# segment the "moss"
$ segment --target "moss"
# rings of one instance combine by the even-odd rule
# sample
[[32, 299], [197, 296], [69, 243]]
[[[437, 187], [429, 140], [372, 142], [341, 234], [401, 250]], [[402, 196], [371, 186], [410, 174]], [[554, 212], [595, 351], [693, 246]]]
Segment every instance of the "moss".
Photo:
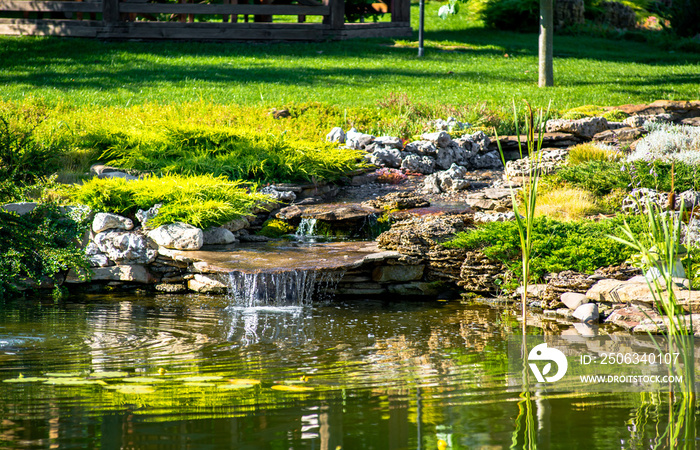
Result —
[[296, 228], [287, 222], [277, 219], [268, 219], [263, 225], [261, 230], [257, 234], [265, 236], [272, 238], [278, 238], [284, 235], [293, 233]]
[[613, 109], [606, 112], [602, 115], [606, 120], [614, 122], [619, 122], [624, 121], [628, 116], [629, 118], [629, 114], [617, 109]]

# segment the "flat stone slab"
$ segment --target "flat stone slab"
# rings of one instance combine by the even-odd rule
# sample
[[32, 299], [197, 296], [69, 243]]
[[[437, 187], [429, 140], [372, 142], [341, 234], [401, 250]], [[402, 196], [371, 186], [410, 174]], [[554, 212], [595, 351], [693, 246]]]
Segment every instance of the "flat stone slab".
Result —
[[240, 244], [223, 247], [214, 251], [180, 251], [170, 250], [167, 255], [178, 261], [189, 260], [199, 273], [226, 273], [234, 271], [247, 273], [268, 272], [281, 272], [293, 270], [332, 270], [356, 268], [365, 263], [396, 259], [401, 255], [397, 252], [380, 250], [375, 242], [338, 242], [307, 244], [286, 241], [276, 242]]
[[[609, 279], [604, 279], [599, 281], [587, 291], [586, 296], [589, 300], [597, 302], [620, 303], [624, 303], [641, 305], [648, 308], [656, 306], [654, 296], [650, 290], [647, 282], [642, 279], [636, 277], [630, 280], [624, 281]], [[679, 303], [686, 311], [694, 313], [700, 312], [700, 291], [693, 291], [675, 287], [674, 292]]]

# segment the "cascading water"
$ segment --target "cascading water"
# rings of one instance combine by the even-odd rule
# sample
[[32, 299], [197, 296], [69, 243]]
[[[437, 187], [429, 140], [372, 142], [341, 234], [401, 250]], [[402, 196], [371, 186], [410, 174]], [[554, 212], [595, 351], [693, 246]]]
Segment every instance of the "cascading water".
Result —
[[229, 272], [229, 294], [234, 306], [248, 308], [260, 306], [304, 306], [310, 304], [312, 300], [322, 300], [331, 296], [343, 275], [344, 271], [340, 270], [329, 271], [311, 270], [289, 270], [274, 272], [258, 272], [250, 273], [235, 271]]
[[317, 222], [317, 219], [313, 218], [302, 218], [295, 233], [296, 238], [301, 238], [305, 237], [314, 236], [314, 233]]

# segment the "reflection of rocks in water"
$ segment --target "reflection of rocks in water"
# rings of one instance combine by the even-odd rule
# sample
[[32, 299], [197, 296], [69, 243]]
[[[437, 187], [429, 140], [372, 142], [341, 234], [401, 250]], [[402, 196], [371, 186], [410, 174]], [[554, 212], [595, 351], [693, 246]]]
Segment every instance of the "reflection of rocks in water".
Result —
[[229, 319], [227, 324], [229, 341], [237, 342], [245, 346], [258, 343], [273, 344], [282, 347], [292, 345], [296, 346], [304, 343], [312, 337], [308, 333], [314, 334], [310, 318], [301, 307], [270, 307], [246, 308], [230, 307], [226, 309]]

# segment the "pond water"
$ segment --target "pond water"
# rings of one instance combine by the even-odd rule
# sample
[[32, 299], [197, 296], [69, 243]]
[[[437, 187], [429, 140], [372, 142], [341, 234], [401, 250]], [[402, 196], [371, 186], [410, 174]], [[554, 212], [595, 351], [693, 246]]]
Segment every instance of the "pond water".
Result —
[[[56, 303], [49, 299], [13, 300], [0, 304], [0, 419], [0, 448], [279, 449], [438, 449], [440, 439], [453, 449], [533, 448], [528, 442], [542, 449], [629, 449], [666, 448], [664, 433], [669, 423], [669, 397], [658, 394], [561, 394], [546, 396], [533, 392], [531, 403], [505, 383], [506, 338], [517, 325], [505, 311], [457, 302], [335, 301], [301, 307], [231, 307], [225, 297], [84, 294]], [[689, 416], [694, 429], [695, 406], [690, 407]], [[695, 441], [683, 441], [683, 448], [695, 448]]]

